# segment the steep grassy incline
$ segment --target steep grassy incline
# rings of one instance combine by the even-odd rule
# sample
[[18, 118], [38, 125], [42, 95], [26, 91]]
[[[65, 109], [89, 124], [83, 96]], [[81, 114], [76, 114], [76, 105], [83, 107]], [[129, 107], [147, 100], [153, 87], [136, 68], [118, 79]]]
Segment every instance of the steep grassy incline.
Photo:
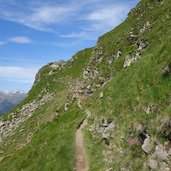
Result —
[[[170, 21], [171, 17], [171, 2], [166, 0], [161, 2], [144, 0], [134, 9], [127, 20], [114, 30], [101, 37], [99, 41], [104, 52], [106, 58], [112, 56], [118, 50], [123, 54], [115, 61], [111, 65], [114, 71], [112, 80], [109, 84], [95, 92], [92, 97], [86, 100], [85, 105], [94, 115], [90, 120], [89, 126], [86, 135], [87, 150], [89, 153], [90, 170], [94, 171], [105, 170], [129, 170], [133, 171], [162, 170], [170, 170], [171, 168], [171, 120], [171, 63], [171, 30], [169, 29], [171, 25]], [[125, 61], [131, 65], [124, 68]], [[139, 55], [137, 48], [142, 49]], [[140, 48], [141, 42], [145, 43]]]
[[[171, 165], [171, 56], [171, 29], [169, 29], [171, 25], [171, 5], [170, 0], [142, 0], [129, 14], [127, 19], [123, 23], [113, 30], [100, 37], [95, 47], [78, 52], [72, 59], [67, 62], [63, 62], [51, 63], [42, 68], [37, 75], [36, 80], [28, 96], [15, 110], [8, 114], [4, 115], [0, 122], [0, 170], [6, 171], [33, 170], [37, 171], [41, 170], [68, 171], [74, 170], [75, 164], [75, 151], [74, 146], [76, 130], [84, 118], [86, 114], [84, 110], [88, 109], [92, 113], [85, 131], [85, 141], [90, 171], [113, 171], [117, 170], [126, 171], [147, 171], [149, 170], [170, 171]], [[78, 108], [81, 102], [83, 109]]]

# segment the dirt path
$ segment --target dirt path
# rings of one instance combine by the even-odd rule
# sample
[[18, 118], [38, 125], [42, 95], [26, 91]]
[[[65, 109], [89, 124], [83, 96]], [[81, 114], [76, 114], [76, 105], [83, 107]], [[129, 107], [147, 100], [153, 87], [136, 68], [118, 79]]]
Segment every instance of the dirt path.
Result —
[[77, 130], [76, 135], [75, 145], [76, 151], [76, 171], [88, 171], [88, 163], [86, 158], [86, 154], [84, 144], [84, 136], [82, 131], [84, 127], [88, 124], [88, 117], [90, 117], [91, 113], [90, 111], [86, 110], [85, 111], [87, 115], [87, 116], [84, 120], [80, 126]]

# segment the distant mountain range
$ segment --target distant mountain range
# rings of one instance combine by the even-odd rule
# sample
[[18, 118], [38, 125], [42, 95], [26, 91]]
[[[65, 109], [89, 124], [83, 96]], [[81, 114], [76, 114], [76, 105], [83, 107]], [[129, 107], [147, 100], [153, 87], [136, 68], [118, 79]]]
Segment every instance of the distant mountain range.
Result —
[[26, 97], [27, 93], [22, 91], [0, 91], [0, 115], [2, 115], [4, 113], [9, 111], [19, 103]]

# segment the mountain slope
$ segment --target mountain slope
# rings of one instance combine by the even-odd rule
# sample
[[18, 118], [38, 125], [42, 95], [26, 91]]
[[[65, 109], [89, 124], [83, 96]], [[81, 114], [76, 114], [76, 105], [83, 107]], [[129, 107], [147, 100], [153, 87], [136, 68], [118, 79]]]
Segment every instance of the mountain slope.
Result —
[[1, 149], [0, 153], [1, 157], [0, 170], [61, 170], [65, 171], [74, 170], [75, 164], [75, 134], [77, 129], [84, 119], [86, 114], [84, 110], [89, 109], [92, 114], [89, 120], [88, 126], [85, 130], [85, 139], [87, 154], [89, 161], [89, 170], [93, 171], [108, 170], [129, 170], [133, 171], [142, 170], [146, 171], [151, 170], [169, 170], [171, 167], [171, 99], [171, 59], [170, 55], [171, 49], [171, 36], [170, 31], [171, 5], [169, 0], [142, 0], [129, 14], [125, 22], [110, 32], [100, 37], [95, 47], [78, 52], [72, 59], [67, 62], [63, 62], [51, 63], [42, 68], [37, 75], [33, 87], [28, 96], [12, 113], [4, 115], [0, 124]]

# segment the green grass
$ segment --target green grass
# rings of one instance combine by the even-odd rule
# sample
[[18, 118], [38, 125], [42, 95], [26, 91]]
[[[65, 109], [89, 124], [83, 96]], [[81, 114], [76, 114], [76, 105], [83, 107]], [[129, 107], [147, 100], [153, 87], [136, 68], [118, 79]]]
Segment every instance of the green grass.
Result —
[[85, 115], [85, 113], [78, 108], [74, 104], [69, 111], [64, 113], [59, 117], [53, 120], [53, 122], [49, 122], [46, 124], [42, 124], [40, 128], [34, 134], [32, 141], [26, 146], [19, 150], [14, 151], [14, 155], [5, 158], [1, 161], [0, 170], [7, 171], [13, 170], [14, 171], [25, 170], [29, 171], [30, 170], [40, 171], [55, 170], [72, 171], [74, 167], [74, 154], [75, 148], [74, 150], [75, 132], [77, 127], [82, 120]]

